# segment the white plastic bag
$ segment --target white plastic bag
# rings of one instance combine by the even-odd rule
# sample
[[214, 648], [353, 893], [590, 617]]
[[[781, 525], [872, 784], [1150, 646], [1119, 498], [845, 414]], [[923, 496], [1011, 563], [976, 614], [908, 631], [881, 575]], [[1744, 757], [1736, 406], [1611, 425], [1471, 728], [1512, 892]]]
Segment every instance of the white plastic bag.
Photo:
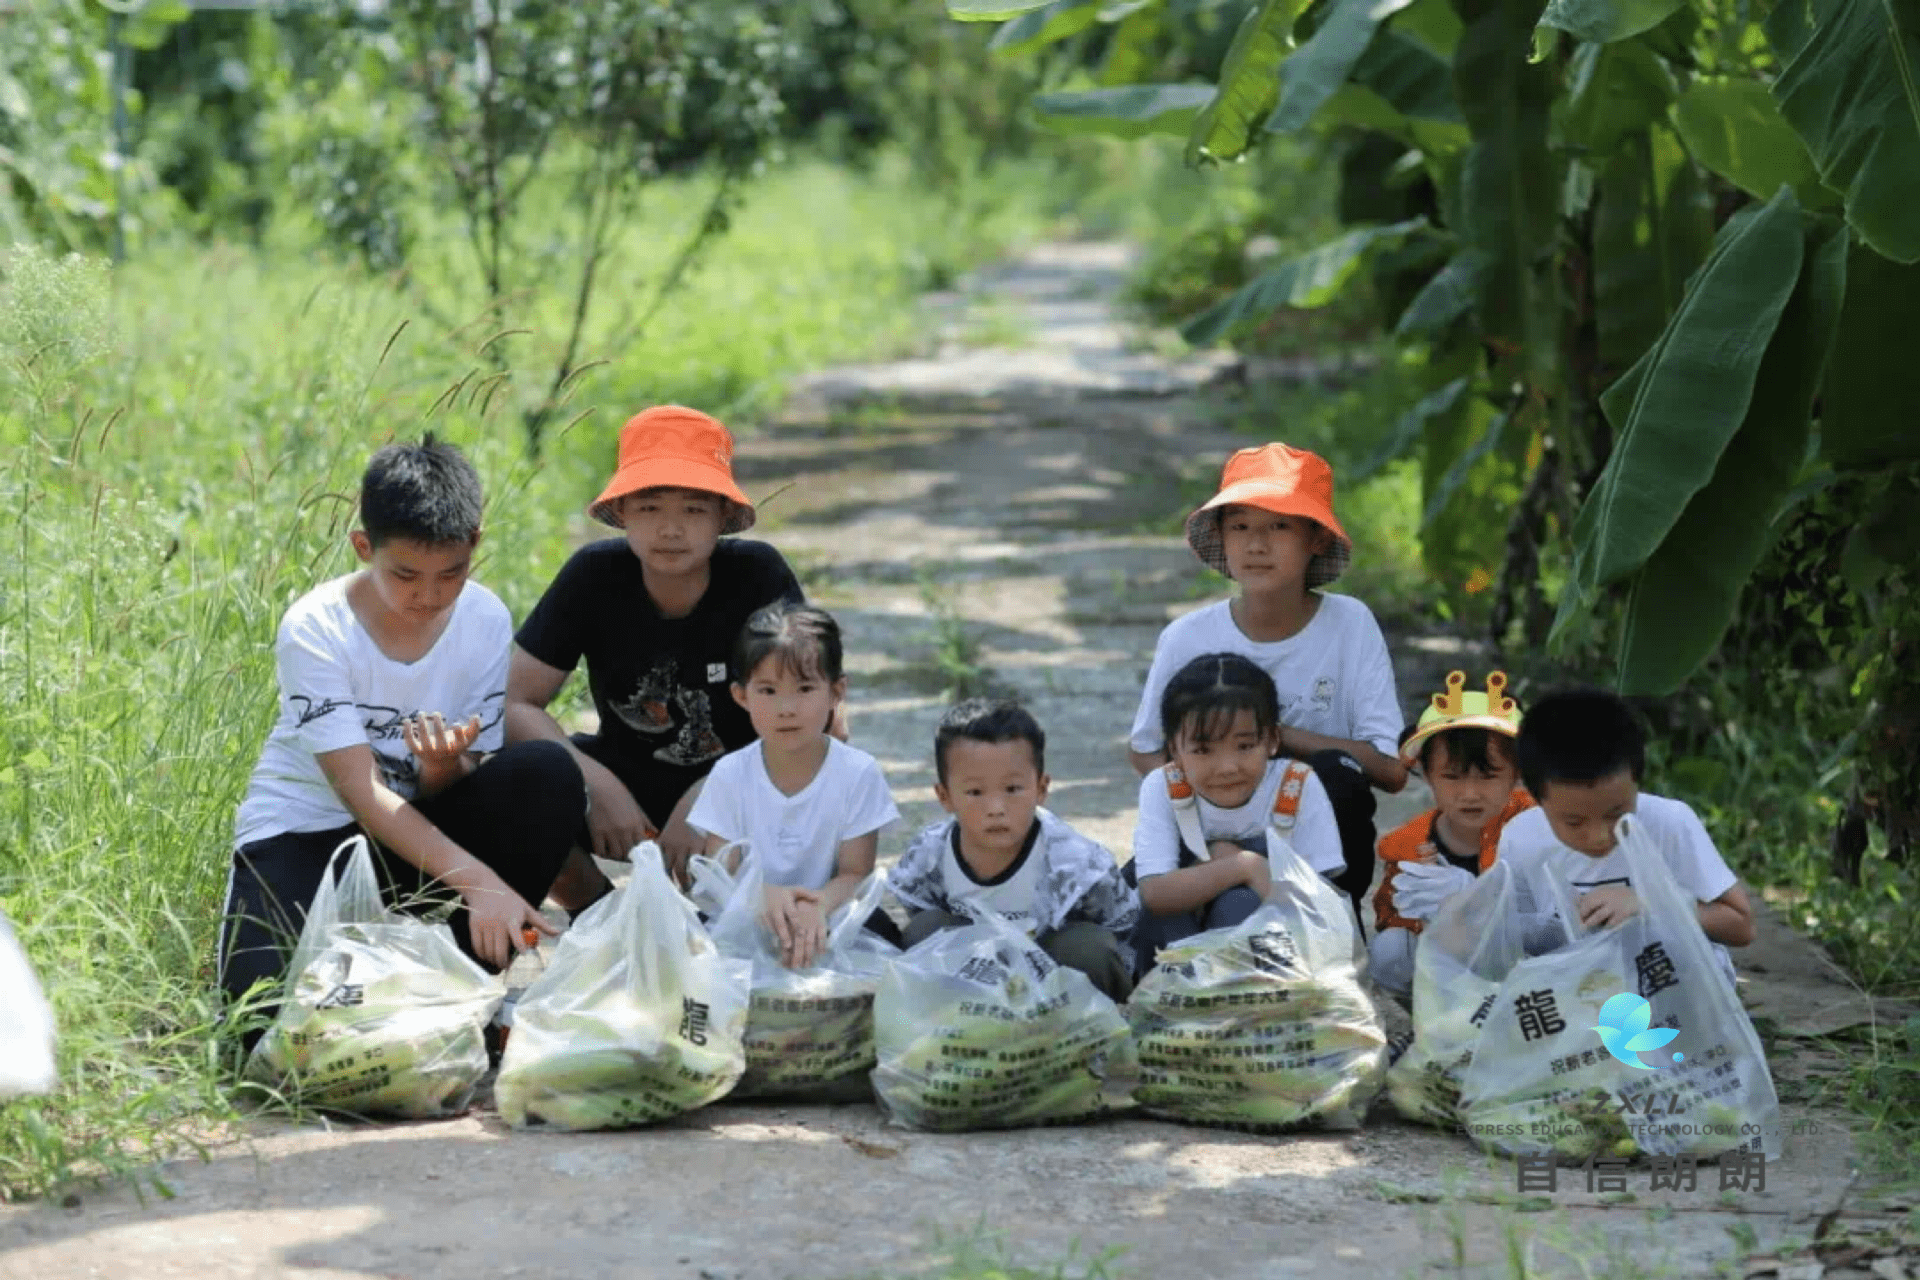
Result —
[[695, 909], [669, 881], [657, 844], [648, 841], [634, 850], [631, 880], [583, 914], [561, 938], [544, 973], [527, 988], [519, 1002], [494, 1091], [501, 1116], [516, 1127], [542, 1126], [568, 1130], [621, 1128], [656, 1122], [711, 1103], [731, 1091], [746, 1067], [743, 1043], [751, 964], [723, 956], [700, 923]]
[[1272, 890], [1264, 904], [1241, 925], [1199, 933], [1159, 952], [1156, 966], [1135, 989], [1127, 1008], [1141, 1066], [1136, 1100], [1149, 1114], [1190, 1122], [1268, 1132], [1308, 1124], [1353, 1129], [1380, 1085], [1387, 1038], [1378, 1011], [1364, 986], [1356, 926], [1346, 896], [1309, 867], [1276, 831], [1268, 831]]
[[876, 1062], [873, 1007], [876, 990], [888, 959], [900, 951], [863, 927], [880, 903], [886, 881], [876, 870], [830, 920], [826, 950], [806, 970], [790, 970], [779, 958], [776, 941], [761, 919], [765, 882], [757, 858], [747, 857], [722, 910], [709, 929], [723, 954], [748, 960], [752, 966], [751, 996], [744, 1037], [747, 1067], [732, 1095], [738, 1098], [793, 1097], [839, 1101], [863, 1099], [870, 1091], [869, 1075]]
[[1526, 954], [1524, 921], [1540, 913], [1527, 911], [1531, 900], [1510, 864], [1497, 861], [1471, 888], [1449, 899], [1426, 925], [1417, 942], [1412, 999], [1414, 1041], [1387, 1073], [1389, 1098], [1402, 1116], [1452, 1130], [1457, 1126], [1461, 1076], [1471, 1061], [1483, 1024], [1495, 1005], [1503, 979]]
[[981, 910], [972, 924], [935, 933], [888, 964], [875, 1000], [877, 1064], [871, 1076], [881, 1110], [903, 1127], [940, 1131], [1010, 1128], [1088, 1119], [1126, 1106], [1136, 1067], [1126, 1021], [1116, 1006], [1079, 971], [1057, 963], [1020, 929], [991, 911]]
[[[1582, 929], [1564, 886], [1539, 874], [1543, 893], [1559, 900], [1559, 915], [1576, 936], [1558, 950], [1518, 961], [1506, 975], [1461, 1077], [1460, 1113], [1470, 1137], [1499, 1152], [1563, 1156], [1712, 1155], [1737, 1149], [1779, 1157], [1781, 1125], [1778, 1100], [1758, 1037], [1698, 921], [1696, 905], [1676, 881], [1661, 855], [1628, 814], [1614, 828], [1641, 910], [1625, 922], [1589, 934]], [[1677, 1028], [1669, 1044], [1628, 1055], [1644, 1065], [1636, 1068], [1612, 1056], [1597, 1029], [1610, 998], [1626, 995], [1610, 1014], [1645, 1007], [1646, 1019], [1633, 1021], [1628, 1029]]]
[[0, 912], [0, 1097], [48, 1092], [55, 1084], [55, 1031], [52, 1013], [33, 971], [4, 914]]
[[[483, 1029], [505, 994], [501, 983], [460, 950], [447, 923], [433, 924], [385, 906], [366, 840], [356, 836], [336, 849], [309, 909], [289, 968], [287, 989], [274, 1022], [253, 1049], [246, 1074], [317, 1108], [357, 1114], [416, 1118], [456, 1114], [465, 1109], [489, 1066]], [[344, 853], [347, 862], [337, 884], [331, 870]]]

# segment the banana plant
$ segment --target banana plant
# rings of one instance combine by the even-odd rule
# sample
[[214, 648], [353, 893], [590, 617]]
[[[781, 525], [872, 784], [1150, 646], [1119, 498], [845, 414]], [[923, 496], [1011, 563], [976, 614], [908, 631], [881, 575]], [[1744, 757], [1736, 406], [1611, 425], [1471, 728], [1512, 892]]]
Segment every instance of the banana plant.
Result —
[[[1670, 693], [1713, 653], [1736, 615], [1742, 590], [1797, 502], [1832, 477], [1920, 465], [1920, 388], [1903, 349], [1920, 326], [1920, 5], [1911, 0], [1254, 0], [1211, 78], [1153, 79], [1176, 59], [1147, 57], [1220, 0], [948, 0], [953, 18], [1002, 21], [1003, 45], [1096, 67], [1098, 87], [1058, 89], [1033, 105], [1043, 124], [1129, 136], [1184, 130], [1190, 164], [1232, 164], [1273, 133], [1337, 129], [1365, 138], [1399, 184], [1424, 182], [1439, 216], [1386, 216], [1271, 267], [1184, 326], [1190, 342], [1226, 341], [1276, 308], [1323, 306], [1368, 269], [1421, 273], [1388, 331], [1424, 354], [1430, 380], [1370, 467], [1408, 451], [1422, 458], [1426, 562], [1450, 586], [1501, 574], [1495, 640], [1505, 640], [1517, 596], [1544, 603], [1541, 559], [1566, 566], [1554, 607], [1527, 609], [1526, 638], [1565, 644], [1596, 606], [1618, 610], [1616, 682], [1625, 693]], [[1880, 512], [1851, 560], [1869, 578], [1920, 570], [1920, 540], [1890, 532], [1906, 525]]]

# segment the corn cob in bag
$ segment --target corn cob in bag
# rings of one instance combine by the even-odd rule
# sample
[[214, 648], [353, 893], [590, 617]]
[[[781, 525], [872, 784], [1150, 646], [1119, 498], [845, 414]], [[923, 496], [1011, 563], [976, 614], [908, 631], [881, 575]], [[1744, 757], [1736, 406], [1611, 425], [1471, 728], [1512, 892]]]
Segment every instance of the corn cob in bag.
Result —
[[494, 1091], [501, 1116], [514, 1126], [580, 1130], [622, 1128], [657, 1122], [711, 1103], [731, 1091], [745, 1069], [744, 1033], [751, 964], [721, 955], [691, 905], [668, 880], [657, 843], [647, 842], [635, 849], [631, 880], [586, 911], [561, 938], [544, 973], [526, 989], [519, 1002]]
[[[505, 993], [501, 983], [460, 950], [447, 923], [434, 924], [385, 906], [365, 837], [355, 837], [338, 847], [308, 911], [290, 966], [287, 990], [274, 1022], [253, 1049], [246, 1075], [311, 1107], [358, 1115], [421, 1118], [456, 1114], [465, 1109], [489, 1066], [483, 1031]], [[337, 882], [330, 871], [344, 853], [347, 862]]]

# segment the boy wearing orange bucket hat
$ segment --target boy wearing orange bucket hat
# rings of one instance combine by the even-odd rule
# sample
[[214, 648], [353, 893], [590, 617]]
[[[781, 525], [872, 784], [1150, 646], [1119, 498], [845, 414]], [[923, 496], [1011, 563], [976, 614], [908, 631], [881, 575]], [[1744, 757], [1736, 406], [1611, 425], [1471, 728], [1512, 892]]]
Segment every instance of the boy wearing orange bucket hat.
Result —
[[1515, 741], [1519, 731], [1520, 709], [1505, 691], [1506, 675], [1498, 671], [1488, 674], [1485, 691], [1466, 691], [1466, 673], [1456, 670], [1448, 675], [1446, 693], [1435, 694], [1414, 725], [1409, 727], [1399, 752], [1403, 765], [1420, 771], [1433, 791], [1436, 806], [1382, 837], [1378, 851], [1385, 872], [1374, 897], [1376, 933], [1369, 946], [1372, 977], [1380, 987], [1404, 999], [1410, 998], [1417, 937], [1443, 901], [1468, 887], [1494, 863], [1502, 832], [1510, 819], [1534, 806], [1533, 798], [1521, 787]]
[[[583, 844], [600, 857], [622, 861], [644, 838], [655, 837], [676, 875], [705, 842], [684, 820], [712, 763], [756, 739], [748, 713], [728, 694], [728, 656], [752, 613], [779, 600], [803, 601], [800, 584], [779, 551], [764, 542], [731, 537], [753, 527], [756, 512], [730, 471], [735, 442], [724, 424], [694, 409], [670, 405], [649, 408], [624, 424], [615, 473], [587, 511], [623, 535], [589, 544], [570, 557], [518, 631], [509, 674], [506, 719], [509, 740], [544, 738], [570, 744], [586, 777], [591, 803]], [[568, 736], [546, 708], [582, 659], [599, 720], [598, 731]], [[607, 889], [603, 877], [581, 858], [552, 896], [564, 906], [581, 907]]]
[[1353, 597], [1319, 590], [1339, 577], [1350, 561], [1351, 543], [1333, 512], [1333, 470], [1318, 454], [1281, 443], [1239, 450], [1225, 463], [1219, 492], [1186, 521], [1186, 538], [1199, 559], [1239, 584], [1238, 596], [1197, 610], [1171, 622], [1160, 635], [1130, 735], [1130, 759], [1143, 776], [1167, 761], [1159, 723], [1160, 700], [1170, 677], [1196, 656], [1224, 651], [1243, 654], [1271, 674], [1281, 697], [1282, 752], [1311, 765], [1333, 801], [1346, 868], [1335, 880], [1359, 909], [1374, 871], [1374, 787], [1397, 793], [1408, 776], [1396, 753], [1402, 718], [1385, 639], [1369, 608]]

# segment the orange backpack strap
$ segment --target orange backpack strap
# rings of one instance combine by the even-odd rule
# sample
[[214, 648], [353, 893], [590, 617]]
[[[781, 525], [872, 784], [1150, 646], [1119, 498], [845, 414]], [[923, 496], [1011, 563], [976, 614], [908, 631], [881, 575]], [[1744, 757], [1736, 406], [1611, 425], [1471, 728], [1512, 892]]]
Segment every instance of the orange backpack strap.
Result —
[[1294, 827], [1305, 783], [1312, 773], [1311, 767], [1301, 760], [1291, 760], [1285, 767], [1281, 784], [1276, 794], [1273, 813], [1272, 826], [1284, 836], [1289, 835]]

